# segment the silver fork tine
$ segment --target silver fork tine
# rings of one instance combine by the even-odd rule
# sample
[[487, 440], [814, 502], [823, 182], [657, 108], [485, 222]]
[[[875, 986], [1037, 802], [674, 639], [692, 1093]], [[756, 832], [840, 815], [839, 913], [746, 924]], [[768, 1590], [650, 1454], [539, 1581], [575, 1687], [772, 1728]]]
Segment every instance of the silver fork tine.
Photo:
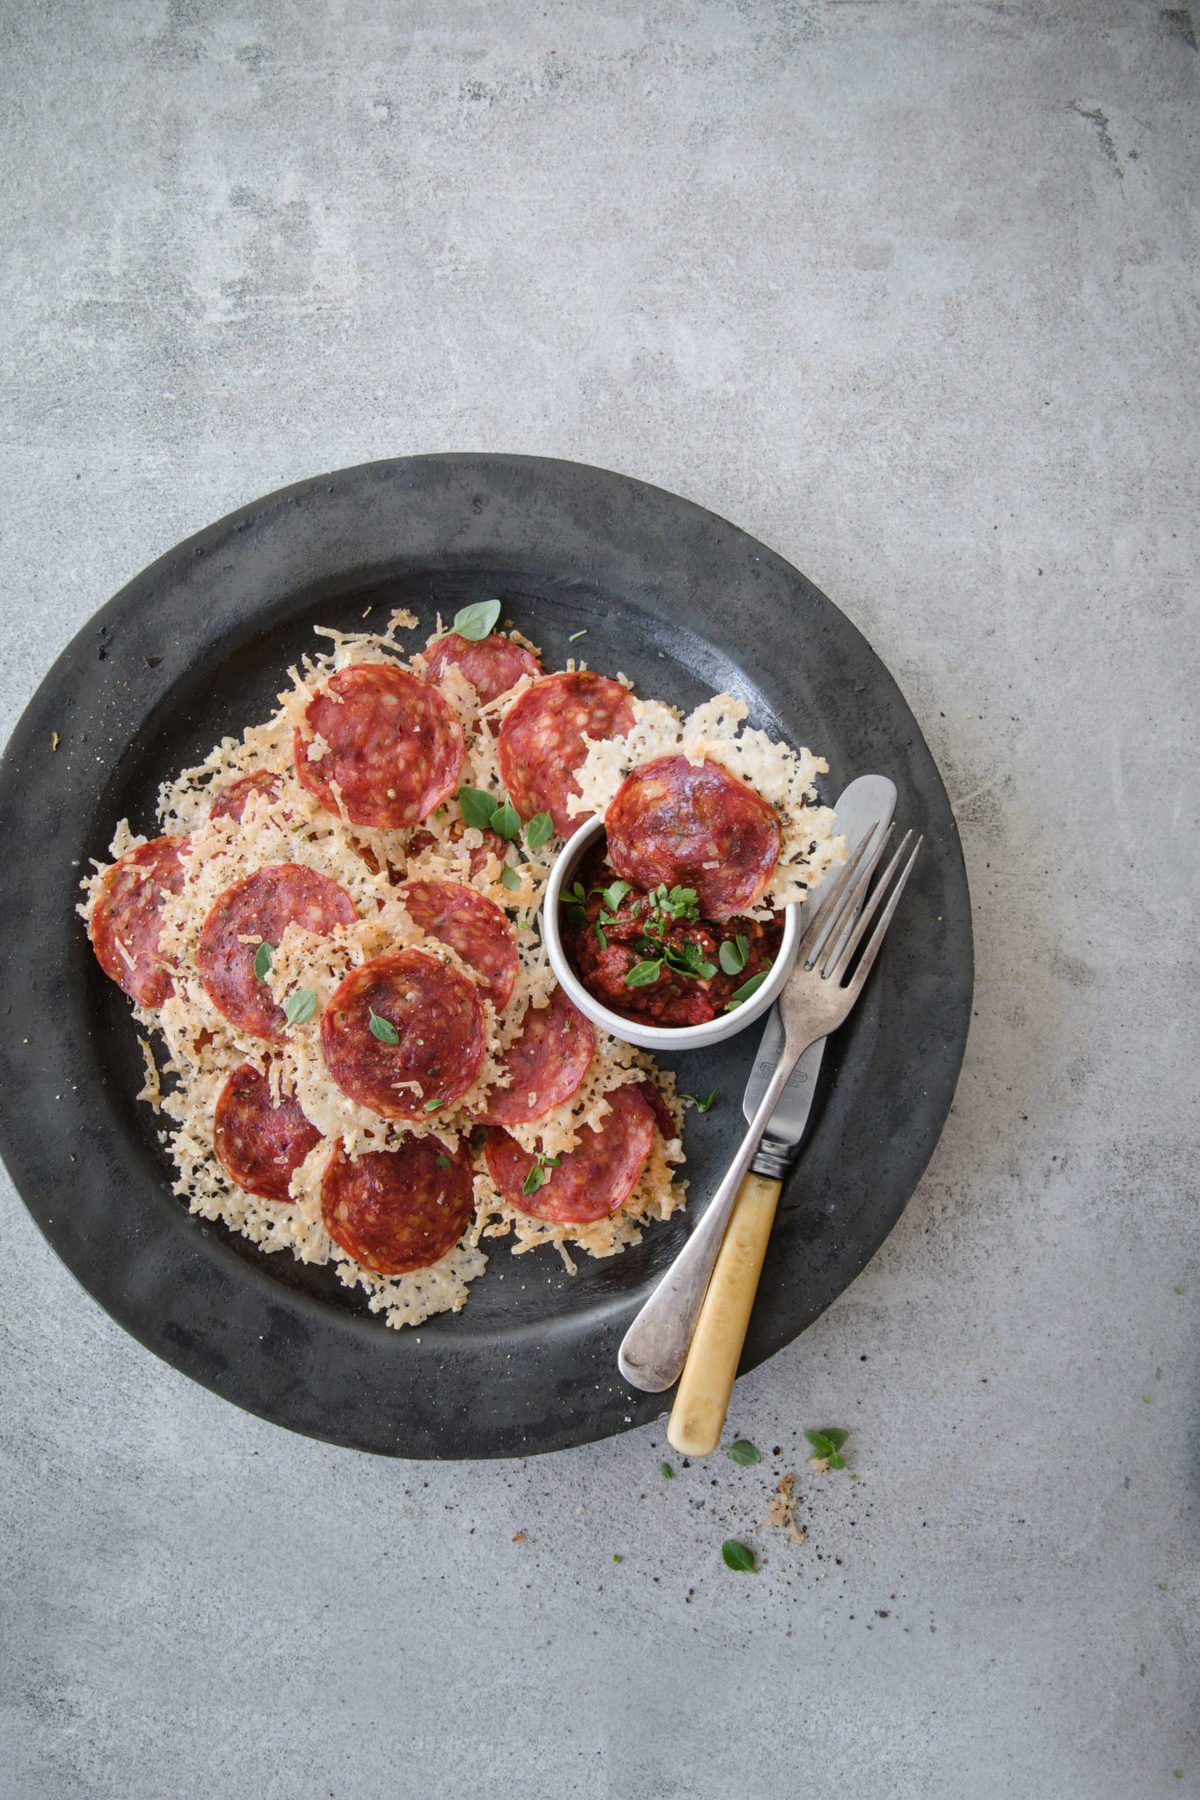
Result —
[[[841, 908], [836, 926], [826, 938], [822, 946], [822, 954], [827, 951], [825, 963], [820, 972], [823, 978], [827, 978], [835, 967], [844, 967], [853, 930], [875, 871], [891, 836], [891, 828], [884, 834], [860, 873], [852, 890]], [[868, 909], [868, 918], [875, 907], [876, 901], [873, 896]], [[859, 928], [858, 939], [863, 934]]]
[[866, 944], [857, 968], [845, 991], [856, 998], [876, 958], [923, 842], [923, 834], [917, 840], [871, 937]]
[[842, 897], [860, 867], [869, 848], [872, 836], [879, 826], [877, 820], [859, 842], [846, 865], [841, 871], [828, 895], [822, 900], [812, 920], [802, 935], [797, 951], [798, 959], [810, 965], [821, 952], [833, 915], [840, 914]]
[[[912, 839], [911, 828], [905, 834], [859, 917], [853, 923], [853, 930], [843, 944], [835, 944], [831, 950], [821, 973], [826, 978], [833, 976], [840, 980], [887, 892], [890, 883]], [[861, 904], [866, 881], [860, 880], [851, 904]], [[871, 868], [863, 873], [869, 879]], [[878, 855], [873, 861], [872, 868], [878, 860]]]

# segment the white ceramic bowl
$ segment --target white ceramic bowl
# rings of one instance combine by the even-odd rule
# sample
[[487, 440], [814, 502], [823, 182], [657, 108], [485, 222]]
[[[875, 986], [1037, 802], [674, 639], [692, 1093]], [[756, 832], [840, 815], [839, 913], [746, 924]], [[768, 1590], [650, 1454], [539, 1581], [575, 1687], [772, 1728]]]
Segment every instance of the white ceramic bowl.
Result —
[[798, 909], [791, 905], [784, 910], [784, 930], [779, 954], [767, 978], [755, 994], [732, 1011], [701, 1024], [675, 1027], [657, 1026], [628, 1019], [604, 1006], [582, 984], [567, 959], [558, 927], [561, 891], [572, 882], [582, 860], [605, 829], [602, 817], [586, 821], [567, 842], [555, 861], [545, 892], [542, 909], [542, 934], [556, 978], [575, 1006], [597, 1025], [617, 1038], [649, 1050], [676, 1051], [703, 1048], [736, 1034], [770, 1009], [789, 976], [800, 933]]

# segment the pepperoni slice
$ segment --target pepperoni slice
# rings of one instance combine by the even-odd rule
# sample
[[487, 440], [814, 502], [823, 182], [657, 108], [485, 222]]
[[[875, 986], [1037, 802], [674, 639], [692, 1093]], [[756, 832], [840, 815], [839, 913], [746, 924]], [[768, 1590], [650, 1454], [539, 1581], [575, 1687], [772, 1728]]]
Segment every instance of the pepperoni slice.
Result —
[[507, 1125], [531, 1122], [572, 1097], [581, 1086], [593, 1058], [596, 1037], [591, 1024], [572, 1004], [557, 985], [546, 1008], [528, 1007], [520, 1033], [504, 1054], [503, 1067], [513, 1076], [510, 1085], [493, 1090], [481, 1119], [491, 1125]]
[[349, 1160], [338, 1145], [323, 1177], [321, 1193], [323, 1220], [330, 1237], [361, 1264], [382, 1275], [399, 1275], [432, 1265], [448, 1252], [461, 1237], [472, 1217], [473, 1179], [471, 1153], [465, 1140], [452, 1156], [436, 1138], [406, 1137], [396, 1149], [363, 1154], [356, 1163]]
[[[482, 705], [487, 705], [508, 691], [526, 674], [537, 678], [541, 672], [539, 663], [531, 653], [507, 637], [491, 635], [475, 643], [451, 632], [440, 639], [428, 655], [428, 679], [438, 681], [448, 667], [456, 667], [475, 689]], [[489, 725], [493, 735], [499, 731], [499, 720], [489, 719]]]
[[315, 870], [296, 864], [269, 865], [241, 879], [217, 897], [205, 921], [198, 944], [197, 963], [202, 985], [217, 1009], [235, 1026], [253, 1035], [271, 1039], [282, 1037], [285, 1017], [264, 982], [254, 972], [254, 959], [263, 940], [275, 948], [291, 923], [322, 937], [341, 925], [353, 924], [357, 916], [350, 897], [340, 885]]
[[566, 836], [591, 816], [568, 814], [567, 801], [581, 792], [573, 773], [586, 758], [585, 736], [595, 739], [619, 737], [631, 730], [635, 720], [628, 693], [619, 683], [590, 672], [567, 672], [544, 677], [527, 690], [504, 716], [498, 737], [499, 767], [513, 805], [525, 820], [544, 810], [550, 812], [556, 833]]
[[522, 1190], [536, 1159], [505, 1132], [490, 1132], [485, 1149], [488, 1169], [505, 1202], [534, 1217], [553, 1222], [590, 1223], [611, 1215], [630, 1197], [653, 1146], [655, 1125], [652, 1109], [635, 1086], [619, 1087], [608, 1095], [612, 1109], [598, 1130], [583, 1126], [577, 1150], [563, 1153], [559, 1166], [549, 1168], [545, 1182], [529, 1195]]
[[265, 797], [269, 801], [277, 797], [279, 790], [279, 777], [270, 771], [262, 770], [252, 772], [239, 777], [219, 791], [210, 809], [210, 818], [228, 817], [240, 822], [251, 796], [257, 794]]
[[643, 1095], [650, 1107], [658, 1130], [664, 1139], [669, 1142], [678, 1136], [678, 1131], [660, 1088], [653, 1080], [648, 1077], [636, 1085], [638, 1090]]
[[282, 1099], [277, 1106], [272, 1102], [268, 1078], [247, 1062], [230, 1076], [218, 1099], [215, 1111], [214, 1152], [223, 1167], [237, 1185], [253, 1195], [290, 1204], [290, 1177], [316, 1145], [321, 1137], [294, 1099]]
[[173, 991], [169, 962], [160, 954], [161, 909], [166, 896], [181, 892], [185, 877], [180, 855], [188, 840], [164, 835], [123, 854], [103, 878], [89, 924], [89, 933], [100, 967], [133, 1001], [148, 1008], [158, 1008]]
[[468, 887], [449, 882], [414, 880], [399, 887], [396, 891], [417, 927], [454, 949], [483, 979], [485, 992], [498, 1011], [511, 999], [519, 968], [513, 932], [502, 910], [485, 896]]
[[[354, 664], [338, 672], [316, 693], [306, 709], [307, 733], [297, 730], [293, 744], [297, 778], [325, 809], [340, 816], [341, 809], [352, 824], [377, 828], [406, 828], [427, 817], [455, 789], [464, 756], [463, 733], [448, 703], [435, 687], [390, 664]], [[309, 744], [315, 734], [330, 747], [319, 757], [310, 756]]]
[[773, 809], [761, 796], [717, 762], [707, 761], [697, 766], [681, 756], [661, 758], [633, 770], [619, 788], [605, 814], [609, 861], [619, 875], [639, 888], [650, 889], [663, 882], [695, 888], [701, 917], [718, 920], [746, 911], [760, 899], [776, 866], [781, 840], [779, 821]]
[[[321, 1037], [327, 1072], [343, 1093], [385, 1118], [429, 1118], [433, 1111], [458, 1099], [475, 1081], [483, 1060], [485, 1046], [483, 1008], [475, 988], [465, 976], [419, 950], [408, 949], [375, 958], [351, 973], [336, 989], [321, 1020]], [[372, 1016], [380, 1023], [372, 1032]], [[387, 1041], [393, 1031], [398, 1041]]]

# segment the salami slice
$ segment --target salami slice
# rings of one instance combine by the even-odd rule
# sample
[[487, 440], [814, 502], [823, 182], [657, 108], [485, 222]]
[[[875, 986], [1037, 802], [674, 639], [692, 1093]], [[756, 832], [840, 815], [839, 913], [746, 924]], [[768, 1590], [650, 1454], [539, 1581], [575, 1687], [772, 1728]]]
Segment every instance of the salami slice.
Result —
[[454, 949], [483, 978], [486, 994], [498, 1011], [511, 999], [519, 968], [513, 932], [502, 910], [485, 896], [471, 888], [450, 882], [415, 880], [401, 885], [396, 891], [417, 927]]
[[262, 941], [276, 948], [290, 923], [322, 937], [341, 925], [354, 924], [357, 915], [350, 897], [341, 886], [319, 872], [298, 864], [269, 865], [238, 881], [218, 896], [207, 916], [198, 943], [197, 964], [202, 985], [215, 1006], [236, 1027], [255, 1036], [271, 1039], [282, 1037], [285, 1018], [265, 982], [255, 974], [254, 962]]
[[638, 1090], [645, 1098], [652, 1111], [658, 1131], [668, 1143], [679, 1135], [675, 1122], [659, 1087], [649, 1076], [648, 1077], [636, 1085]]
[[532, 1122], [572, 1097], [580, 1087], [592, 1062], [596, 1037], [591, 1024], [572, 1004], [557, 985], [546, 1008], [528, 1007], [521, 1031], [503, 1056], [503, 1067], [513, 1076], [510, 1085], [493, 1090], [482, 1118], [489, 1125], [508, 1125]]
[[469, 1224], [473, 1208], [473, 1179], [470, 1149], [464, 1141], [453, 1155], [435, 1138], [406, 1137], [396, 1149], [365, 1154], [356, 1162], [349, 1161], [339, 1145], [327, 1167], [320, 1190], [325, 1228], [338, 1245], [365, 1267], [383, 1275], [399, 1275], [433, 1265], [455, 1245]]
[[[526, 674], [537, 678], [541, 672], [539, 663], [531, 653], [507, 637], [491, 635], [475, 643], [451, 632], [440, 639], [428, 654], [428, 679], [438, 681], [448, 667], [456, 667], [475, 689], [482, 705], [487, 705], [508, 691]], [[499, 730], [499, 720], [488, 721], [493, 735]]]
[[483, 1060], [485, 1046], [483, 1008], [474, 985], [463, 975], [420, 950], [408, 949], [375, 958], [351, 973], [334, 992], [321, 1020], [321, 1038], [327, 1072], [342, 1092], [384, 1118], [424, 1118], [461, 1097], [476, 1079]]
[[563, 1153], [559, 1165], [548, 1169], [546, 1179], [531, 1195], [523, 1191], [536, 1159], [505, 1132], [490, 1132], [485, 1149], [488, 1170], [505, 1201], [531, 1216], [553, 1222], [588, 1224], [613, 1214], [630, 1197], [653, 1146], [655, 1125], [652, 1109], [635, 1086], [622, 1086], [609, 1093], [611, 1109], [598, 1131], [583, 1126], [577, 1150]]
[[169, 962], [160, 954], [161, 909], [166, 895], [181, 892], [185, 875], [179, 855], [188, 840], [164, 835], [124, 854], [103, 877], [88, 928], [95, 953], [103, 971], [140, 1005], [157, 1009], [173, 991]]
[[282, 1099], [277, 1106], [272, 1102], [268, 1078], [247, 1062], [230, 1076], [218, 1099], [215, 1111], [214, 1152], [223, 1167], [237, 1185], [249, 1193], [275, 1201], [290, 1203], [289, 1183], [292, 1175], [320, 1140], [320, 1135], [294, 1099]]
[[661, 758], [633, 770], [618, 790], [605, 814], [609, 861], [619, 875], [639, 888], [652, 889], [662, 882], [695, 888], [701, 917], [717, 921], [752, 908], [764, 892], [777, 862], [781, 839], [779, 820], [770, 804], [716, 761], [694, 765], [683, 756]]
[[260, 795], [271, 801], [279, 794], [279, 777], [270, 771], [260, 770], [240, 776], [219, 791], [210, 809], [210, 818], [228, 817], [239, 822], [252, 795]]
[[[390, 664], [354, 664], [334, 674], [313, 697], [305, 712], [307, 730], [295, 732], [294, 755], [297, 778], [325, 809], [363, 827], [409, 828], [428, 816], [455, 789], [464, 756], [464, 735], [448, 703], [435, 687]], [[319, 756], [313, 738], [328, 746]]]
[[566, 802], [581, 791], [573, 773], [586, 758], [585, 736], [595, 739], [619, 738], [633, 728], [634, 716], [627, 691], [618, 683], [591, 672], [566, 672], [544, 677], [527, 690], [506, 713], [499, 732], [498, 753], [500, 770], [513, 805], [525, 820], [544, 810], [550, 812], [556, 833], [568, 836], [590, 815], [570, 815]]

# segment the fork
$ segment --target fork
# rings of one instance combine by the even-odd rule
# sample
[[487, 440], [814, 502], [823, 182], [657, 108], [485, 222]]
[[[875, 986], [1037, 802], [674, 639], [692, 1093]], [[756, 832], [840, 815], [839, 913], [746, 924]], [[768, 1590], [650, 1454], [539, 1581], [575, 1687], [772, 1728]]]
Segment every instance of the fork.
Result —
[[[781, 1057], [729, 1170], [688, 1241], [632, 1323], [620, 1347], [617, 1364], [626, 1381], [647, 1392], [660, 1392], [670, 1387], [680, 1375], [741, 1183], [793, 1067], [807, 1048], [842, 1024], [857, 1000], [877, 956], [924, 839], [906, 832], [869, 899], [866, 894], [892, 832], [882, 833], [872, 851], [878, 823], [865, 833], [804, 931], [797, 948], [796, 962], [778, 1001], [785, 1036]], [[851, 965], [887, 894], [886, 902], [851, 974]]]

